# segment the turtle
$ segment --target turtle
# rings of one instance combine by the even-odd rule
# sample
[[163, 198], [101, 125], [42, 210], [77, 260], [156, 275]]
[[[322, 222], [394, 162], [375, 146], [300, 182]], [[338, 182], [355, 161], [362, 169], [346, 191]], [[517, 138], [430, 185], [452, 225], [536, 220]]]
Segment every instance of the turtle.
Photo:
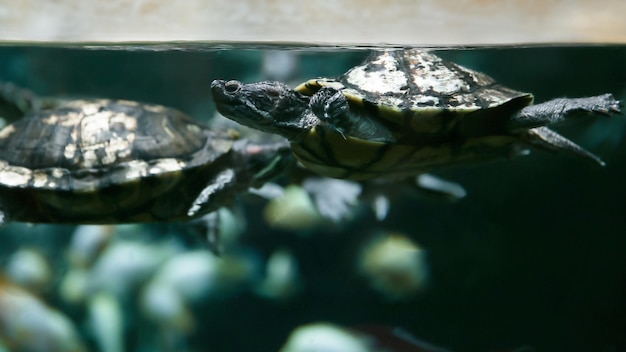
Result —
[[583, 114], [598, 114], [609, 115], [620, 112], [621, 103], [610, 94], [574, 99], [560, 98], [533, 105], [533, 95], [503, 86], [487, 75], [444, 60], [430, 51], [417, 49], [374, 51], [363, 63], [350, 69], [340, 77], [311, 79], [293, 89], [281, 82], [267, 81], [245, 84], [235, 80], [214, 80], [211, 85], [212, 95], [221, 114], [244, 125], [286, 137], [290, 141], [294, 156], [307, 168], [324, 176], [355, 180], [386, 179], [402, 179], [443, 167], [474, 163], [525, 154], [531, 148], [568, 152], [603, 165], [600, 158], [546, 126]]
[[187, 221], [201, 217], [231, 202], [236, 196], [252, 187], [258, 187], [284, 172], [295, 163], [287, 142], [255, 143], [239, 137], [237, 131], [211, 129], [176, 109], [155, 104], [124, 100], [100, 99], [40, 99], [30, 92], [5, 83], [0, 86], [0, 110], [17, 119], [0, 130], [0, 219], [3, 224], [10, 221], [35, 223], [104, 224]]

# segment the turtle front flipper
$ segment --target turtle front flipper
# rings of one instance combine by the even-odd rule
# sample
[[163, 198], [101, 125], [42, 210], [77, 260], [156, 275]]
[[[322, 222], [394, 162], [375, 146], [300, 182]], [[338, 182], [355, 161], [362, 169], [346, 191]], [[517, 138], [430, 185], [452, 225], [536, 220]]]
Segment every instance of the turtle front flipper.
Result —
[[539, 104], [527, 106], [515, 114], [514, 113], [504, 127], [511, 132], [517, 132], [537, 127], [545, 126], [559, 122], [582, 113], [592, 113], [608, 115], [614, 113], [620, 113], [620, 107], [621, 103], [610, 94], [605, 94], [597, 96], [571, 99], [565, 98], [560, 98], [552, 100]]
[[315, 94], [311, 96], [309, 104], [311, 111], [315, 117], [321, 121], [321, 125], [340, 134], [345, 141], [347, 136], [374, 142], [395, 142], [395, 138], [393, 134], [377, 117], [369, 114], [363, 106], [351, 107], [350, 102], [359, 105], [363, 104], [349, 100], [344, 91], [329, 86], [325, 86], [320, 88]]
[[203, 234], [206, 239], [208, 247], [214, 254], [218, 255], [221, 251], [220, 247], [221, 245], [219, 235], [219, 216], [217, 211], [215, 210], [216, 206], [226, 203], [225, 198], [231, 197], [235, 194], [234, 190], [237, 186], [236, 173], [231, 169], [226, 169], [220, 173], [213, 179], [211, 179], [207, 186], [204, 188], [193, 202], [187, 213], [188, 218], [193, 218], [203, 213], [210, 212], [198, 219], [188, 222], [195, 228], [198, 233]]
[[350, 109], [347, 99], [341, 91], [331, 87], [323, 87], [311, 97], [310, 102], [311, 111], [323, 122], [330, 128], [338, 132], [346, 140], [344, 129], [339, 125], [341, 122], [348, 123], [350, 122], [348, 118], [343, 117]]
[[199, 214], [206, 213], [207, 209], [216, 208], [216, 206], [224, 204], [223, 199], [223, 194], [227, 197], [234, 196], [233, 188], [237, 188], [236, 172], [232, 169], [226, 169], [218, 174], [215, 178], [210, 180], [205, 188], [198, 195], [187, 212], [187, 216], [190, 218], [194, 218]]

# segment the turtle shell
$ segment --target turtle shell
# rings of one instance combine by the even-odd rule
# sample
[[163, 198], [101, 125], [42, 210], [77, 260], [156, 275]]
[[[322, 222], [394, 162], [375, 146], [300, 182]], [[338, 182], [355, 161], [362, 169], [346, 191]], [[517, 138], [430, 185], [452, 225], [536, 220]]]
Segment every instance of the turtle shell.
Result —
[[295, 90], [306, 95], [312, 95], [322, 87], [331, 87], [341, 91], [349, 101], [351, 109], [362, 110], [369, 116], [379, 117], [397, 138], [413, 140], [416, 136], [428, 144], [455, 129], [467, 134], [492, 134], [495, 127], [490, 119], [517, 111], [533, 102], [533, 94], [516, 91], [498, 84], [489, 76], [444, 60], [426, 51], [415, 49], [373, 53], [363, 64], [351, 69], [337, 79], [313, 79], [299, 85]]
[[403, 177], [430, 170], [439, 166], [465, 162], [472, 163], [512, 154], [519, 137], [504, 131], [502, 116], [508, 116], [533, 102], [532, 94], [516, 91], [498, 84], [489, 76], [443, 60], [421, 49], [375, 52], [362, 64], [351, 69], [337, 79], [313, 79], [299, 85], [295, 90], [310, 97], [323, 87], [331, 87], [342, 92], [350, 104], [350, 113], [360, 118], [374, 120], [379, 129], [375, 136], [386, 136], [381, 138], [364, 138], [347, 133], [341, 134], [322, 123], [311, 130], [305, 138], [292, 144], [293, 152], [305, 166], [321, 174], [332, 177], [355, 179], [367, 179], [381, 176], [392, 177]]
[[162, 106], [126, 101], [102, 100], [75, 100], [58, 104], [54, 109], [33, 112], [0, 130], [0, 204], [4, 213], [13, 221], [68, 223], [110, 223], [156, 221], [185, 219], [189, 206], [211, 179], [232, 164], [232, 151], [236, 136], [231, 133], [211, 131], [179, 111]]

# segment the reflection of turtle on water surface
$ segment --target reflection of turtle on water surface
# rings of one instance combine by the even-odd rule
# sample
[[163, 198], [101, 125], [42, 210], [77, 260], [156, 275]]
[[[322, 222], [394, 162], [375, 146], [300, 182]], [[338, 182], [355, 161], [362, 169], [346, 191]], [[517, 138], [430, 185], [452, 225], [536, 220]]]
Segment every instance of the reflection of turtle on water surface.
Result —
[[610, 114], [619, 112], [620, 103], [609, 94], [577, 99], [556, 99], [532, 106], [533, 95], [503, 87], [486, 75], [443, 60], [428, 52], [412, 49], [375, 53], [361, 65], [354, 67], [337, 79], [312, 79], [293, 89], [279, 82], [264, 82], [245, 84], [235, 81], [216, 80], [212, 84], [212, 92], [219, 111], [224, 115], [244, 125], [284, 136], [290, 140], [294, 154], [305, 167], [324, 176], [362, 180], [381, 177], [388, 178], [412, 176], [443, 166], [471, 163], [519, 154], [530, 148], [568, 152], [602, 164], [598, 157], [545, 126], [564, 120], [580, 113]]
[[233, 200], [235, 196], [251, 187], [257, 187], [276, 176], [294, 162], [287, 143], [253, 143], [237, 138], [236, 132], [211, 130], [177, 110], [157, 105], [118, 100], [40, 100], [30, 93], [9, 84], [0, 85], [0, 111], [4, 116], [18, 120], [0, 130], [0, 208], [3, 222], [18, 221], [41, 223], [91, 223], [95, 224], [189, 220], [211, 212]]

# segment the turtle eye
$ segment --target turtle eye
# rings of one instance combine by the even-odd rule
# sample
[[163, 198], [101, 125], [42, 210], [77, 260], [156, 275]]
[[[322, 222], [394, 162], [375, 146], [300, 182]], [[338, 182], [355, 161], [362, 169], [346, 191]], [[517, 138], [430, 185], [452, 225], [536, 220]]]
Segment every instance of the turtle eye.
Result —
[[232, 80], [225, 83], [224, 88], [227, 93], [234, 93], [238, 91], [239, 90], [241, 86], [240, 82], [233, 80]]

